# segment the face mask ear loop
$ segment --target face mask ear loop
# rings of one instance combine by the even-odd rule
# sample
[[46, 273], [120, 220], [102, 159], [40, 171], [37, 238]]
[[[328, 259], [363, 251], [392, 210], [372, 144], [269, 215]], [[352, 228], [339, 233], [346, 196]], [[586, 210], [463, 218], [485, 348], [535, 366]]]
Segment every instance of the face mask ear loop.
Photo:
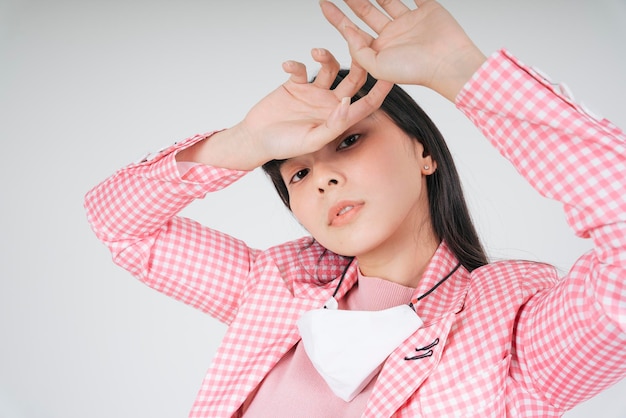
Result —
[[[433, 292], [442, 284], [449, 278], [461, 267], [460, 261], [450, 272], [439, 281], [430, 289], [426, 292], [420, 296], [416, 298], [415, 303], [421, 300]], [[349, 268], [354, 260], [353, 257], [345, 267], [341, 275], [341, 277], [332, 295], [333, 300], [335, 298]], [[414, 301], [412, 301], [408, 304], [410, 308], [415, 311]], [[326, 305], [324, 305], [324, 309], [328, 309]]]
[[[448, 274], [439, 281], [430, 289], [426, 292], [420, 296], [416, 298], [415, 302], [417, 302], [421, 300], [433, 292], [442, 284], [449, 278], [461, 267], [461, 263], [459, 262]], [[409, 307], [415, 311], [414, 301], [409, 302]]]
[[[349, 268], [353, 262], [354, 261], [354, 257], [353, 257], [348, 264], [347, 264], [342, 272], [340, 279], [332, 295], [332, 299], [336, 299], [335, 298], [342, 283]], [[326, 303], [323, 308], [327, 309]]]

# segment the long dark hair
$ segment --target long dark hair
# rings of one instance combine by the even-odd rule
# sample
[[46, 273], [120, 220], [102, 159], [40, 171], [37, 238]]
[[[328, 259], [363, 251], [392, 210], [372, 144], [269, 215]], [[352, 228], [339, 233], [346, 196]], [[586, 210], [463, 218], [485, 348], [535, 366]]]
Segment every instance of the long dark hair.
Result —
[[[384, 112], [408, 135], [421, 143], [424, 148], [424, 156], [430, 155], [437, 164], [437, 168], [433, 174], [426, 176], [431, 221], [434, 232], [439, 239], [445, 241], [450, 249], [465, 268], [470, 271], [487, 264], [488, 260], [469, 213], [465, 200], [459, 176], [450, 152], [442, 135], [434, 123], [416, 102], [400, 86], [394, 85], [379, 109]], [[280, 197], [286, 206], [290, 208], [288, 191], [280, 173], [280, 166], [284, 160], [273, 160], [263, 164], [263, 169], [272, 181]], [[366, 95], [377, 81], [368, 74], [366, 82], [352, 98], [353, 102]], [[348, 74], [348, 70], [340, 70], [331, 88], [335, 88], [344, 77]]]

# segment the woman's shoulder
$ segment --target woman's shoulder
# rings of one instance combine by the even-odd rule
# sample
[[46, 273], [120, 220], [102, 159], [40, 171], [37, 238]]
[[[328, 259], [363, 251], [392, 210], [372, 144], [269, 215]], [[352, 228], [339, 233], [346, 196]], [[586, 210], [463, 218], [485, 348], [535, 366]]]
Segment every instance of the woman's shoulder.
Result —
[[555, 267], [549, 264], [540, 262], [525, 260], [499, 260], [476, 269], [471, 272], [471, 278], [472, 286], [479, 288], [481, 292], [508, 293], [513, 293], [522, 295], [527, 297], [542, 290], [551, 288], [560, 280]]

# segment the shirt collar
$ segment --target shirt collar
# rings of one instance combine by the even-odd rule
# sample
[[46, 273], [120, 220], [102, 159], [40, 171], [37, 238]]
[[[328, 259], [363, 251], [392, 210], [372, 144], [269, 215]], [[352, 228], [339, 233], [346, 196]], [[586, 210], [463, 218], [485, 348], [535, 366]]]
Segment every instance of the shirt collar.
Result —
[[417, 302], [417, 298], [430, 290], [460, 263], [445, 242], [441, 242], [435, 253], [429, 262], [425, 271], [412, 297], [413, 304], [418, 315], [426, 322], [431, 322], [449, 312], [459, 312], [463, 307], [470, 280], [470, 273], [462, 266], [455, 271], [451, 276], [427, 296]]

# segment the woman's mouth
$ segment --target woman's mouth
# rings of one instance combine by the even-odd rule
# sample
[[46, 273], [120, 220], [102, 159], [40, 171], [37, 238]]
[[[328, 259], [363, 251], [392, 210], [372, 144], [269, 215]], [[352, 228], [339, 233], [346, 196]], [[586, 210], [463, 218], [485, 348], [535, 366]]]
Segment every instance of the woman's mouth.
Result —
[[353, 208], [355, 206], [350, 205], [346, 207], [345, 207], [338, 212], [337, 215], [337, 216], [341, 216], [342, 215]]
[[328, 224], [331, 226], [341, 226], [346, 224], [350, 222], [358, 213], [363, 206], [362, 202], [343, 201], [338, 203], [331, 208], [328, 213]]

